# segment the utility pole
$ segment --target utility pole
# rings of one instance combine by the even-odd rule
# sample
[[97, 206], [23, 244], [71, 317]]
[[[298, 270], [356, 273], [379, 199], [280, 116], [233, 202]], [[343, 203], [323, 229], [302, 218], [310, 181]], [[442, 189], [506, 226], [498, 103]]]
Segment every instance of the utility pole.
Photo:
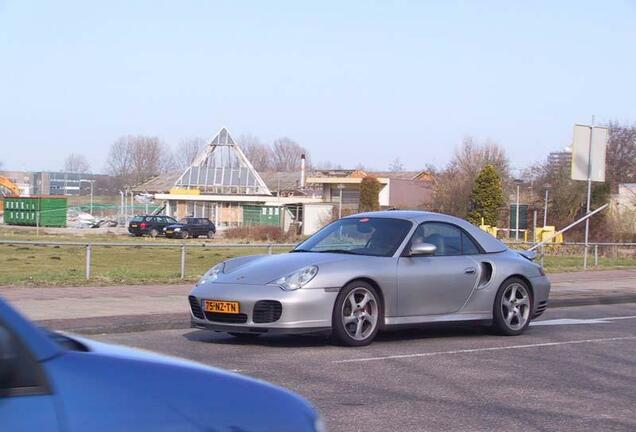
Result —
[[520, 179], [516, 179], [515, 182], [517, 187], [516, 190], [516, 205], [515, 226], [515, 241], [519, 241], [519, 216], [520, 194], [520, 184], [522, 180]]
[[346, 187], [342, 184], [340, 184], [336, 187], [339, 189], [339, 208], [338, 215], [339, 219], [342, 218], [342, 199], [343, 189]]
[[[587, 194], [586, 215], [590, 213], [591, 208], [591, 194], [592, 178], [591, 180], [592, 172], [591, 173], [592, 165], [592, 161], [591, 157], [592, 151], [592, 143], [594, 131], [595, 123], [595, 118], [596, 117], [592, 116], [592, 124], [590, 130], [589, 147], [588, 151], [587, 190]], [[589, 243], [589, 218], [585, 220], [585, 236], [584, 265], [584, 270], [587, 270], [588, 255]]]
[[545, 195], [544, 209], [543, 222], [543, 227], [547, 226], [547, 218], [548, 204], [549, 190], [549, 186], [546, 186]]

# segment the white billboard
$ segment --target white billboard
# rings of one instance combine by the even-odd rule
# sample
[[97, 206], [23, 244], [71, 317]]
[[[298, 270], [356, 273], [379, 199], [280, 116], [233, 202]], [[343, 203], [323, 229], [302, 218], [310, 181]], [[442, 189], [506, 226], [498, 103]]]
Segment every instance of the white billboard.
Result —
[[588, 169], [589, 171], [589, 177], [592, 181], [605, 182], [605, 165], [606, 151], [608, 136], [608, 129], [605, 127], [582, 125], [576, 124], [574, 127], [574, 138], [572, 148], [572, 154], [571, 177], [574, 180], [588, 180]]

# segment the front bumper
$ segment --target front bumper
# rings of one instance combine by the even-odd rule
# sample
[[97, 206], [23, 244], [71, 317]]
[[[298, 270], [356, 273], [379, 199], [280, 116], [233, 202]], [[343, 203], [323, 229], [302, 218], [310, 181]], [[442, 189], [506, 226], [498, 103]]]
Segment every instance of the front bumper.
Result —
[[[285, 291], [277, 286], [209, 283], [194, 288], [190, 294], [194, 299], [195, 305], [200, 306], [201, 312], [197, 317], [191, 308], [191, 327], [202, 328], [230, 332], [271, 333], [303, 333], [327, 330], [331, 329], [331, 320], [333, 308], [338, 292], [334, 290], [314, 289], [301, 289], [293, 291]], [[206, 314], [203, 310], [203, 300], [239, 301], [240, 307], [240, 313], [247, 315], [243, 323], [217, 321], [215, 317], [227, 318], [219, 315]], [[254, 310], [257, 302], [266, 300], [279, 302], [283, 308], [279, 318], [271, 322], [254, 322]]]

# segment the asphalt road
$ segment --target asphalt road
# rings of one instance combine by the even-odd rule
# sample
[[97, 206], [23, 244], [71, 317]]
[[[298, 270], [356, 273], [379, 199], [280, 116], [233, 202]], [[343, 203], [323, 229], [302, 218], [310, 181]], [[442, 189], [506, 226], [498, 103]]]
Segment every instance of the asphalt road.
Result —
[[551, 309], [525, 335], [518, 337], [499, 337], [473, 326], [437, 326], [383, 333], [370, 347], [348, 348], [332, 346], [321, 336], [270, 336], [247, 341], [220, 334], [197, 330], [169, 330], [103, 335], [99, 339], [175, 355], [246, 374], [292, 389], [312, 401], [323, 415], [330, 431], [487, 431], [498, 430], [583, 431], [636, 431], [636, 303]]

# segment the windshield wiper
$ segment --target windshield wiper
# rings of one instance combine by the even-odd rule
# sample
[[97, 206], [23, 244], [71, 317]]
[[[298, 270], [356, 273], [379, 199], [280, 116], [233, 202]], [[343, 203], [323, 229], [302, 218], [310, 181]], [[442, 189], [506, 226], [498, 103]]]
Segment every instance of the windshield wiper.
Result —
[[294, 249], [290, 251], [290, 253], [303, 252], [312, 252], [312, 251], [305, 249]]
[[361, 255], [359, 254], [349, 250], [341, 249], [331, 249], [329, 250], [324, 250], [316, 251], [314, 252], [323, 253], [338, 253], [356, 255]]

